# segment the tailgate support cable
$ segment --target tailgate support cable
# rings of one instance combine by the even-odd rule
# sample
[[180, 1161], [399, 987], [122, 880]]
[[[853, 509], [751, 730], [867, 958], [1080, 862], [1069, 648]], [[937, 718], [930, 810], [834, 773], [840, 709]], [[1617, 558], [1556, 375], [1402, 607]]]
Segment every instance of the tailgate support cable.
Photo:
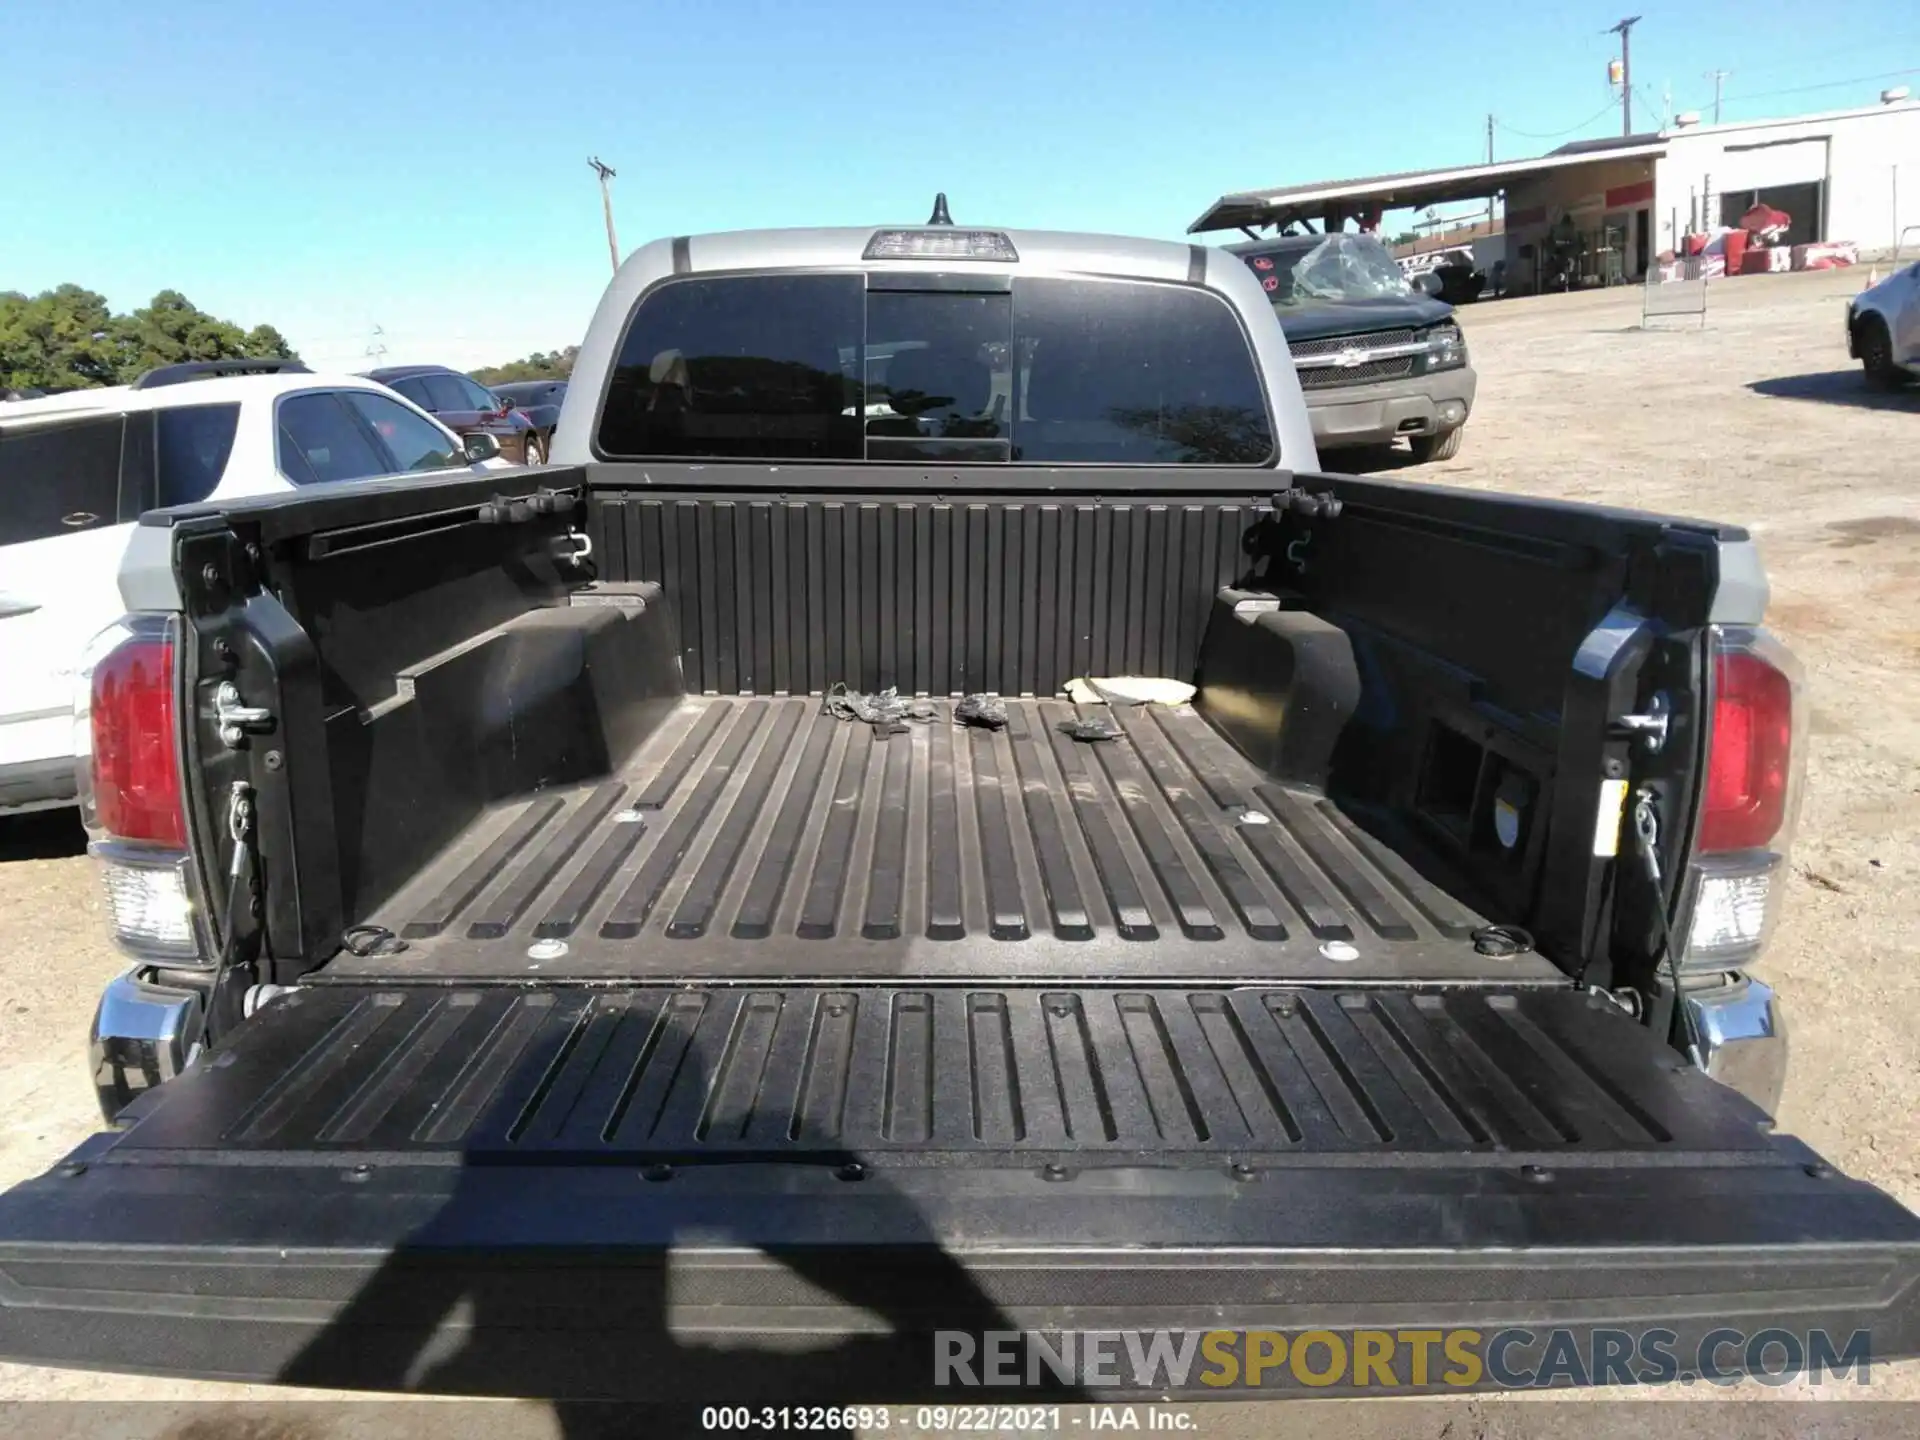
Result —
[[1669, 924], [1662, 873], [1657, 851], [1658, 825], [1651, 791], [1643, 787], [1636, 792], [1633, 820], [1636, 845], [1653, 889], [1653, 912], [1656, 918], [1664, 957], [1673, 992], [1674, 1005], [1680, 1014], [1689, 1056], [1695, 1066], [1704, 1072], [1706, 1067], [1696, 1021], [1682, 994], [1678, 960]]
[[259, 940], [260, 882], [254, 843], [255, 814], [252, 787], [243, 780], [232, 782], [226, 823], [232, 846], [225, 925], [219, 958], [208, 994], [206, 1018], [201, 1041], [208, 1053], [216, 1046], [215, 1021], [226, 980], [236, 968], [251, 964]]

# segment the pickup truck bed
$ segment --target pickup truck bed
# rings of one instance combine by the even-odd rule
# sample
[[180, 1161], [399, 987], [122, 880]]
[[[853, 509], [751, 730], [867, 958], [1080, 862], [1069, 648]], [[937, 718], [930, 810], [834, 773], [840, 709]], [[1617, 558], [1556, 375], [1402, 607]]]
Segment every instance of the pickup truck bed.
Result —
[[[1484, 922], [1308, 788], [1273, 785], [1190, 707], [1111, 707], [1014, 700], [1004, 732], [956, 725], [949, 701], [891, 738], [824, 713], [818, 700], [738, 696], [687, 700], [622, 770], [599, 783], [517, 799], [483, 814], [374, 916], [408, 944], [401, 954], [339, 955], [322, 978], [504, 978], [562, 971], [570, 977], [819, 981], [839, 978], [1220, 980], [1485, 981], [1490, 966], [1470, 937]], [[1564, 972], [1532, 954], [1499, 963], [1501, 981], [1567, 984]], [[1062, 731], [1075, 716], [1111, 718], [1124, 732], [1114, 741], [1077, 742]], [[1330, 963], [1323, 943], [1348, 942], [1358, 956]], [[529, 955], [539, 940], [564, 942], [565, 954]]]
[[[1745, 536], [1701, 522], [1312, 472], [1306, 418], [1278, 326], [1252, 272], [1194, 250], [1015, 233], [993, 260], [868, 261], [868, 231], [796, 235], [768, 275], [750, 237], [661, 242], [627, 263], [589, 334], [557, 446], [565, 468], [346, 487], [146, 517], [121, 577], [134, 627], [96, 678], [95, 753], [128, 822], [101, 851], [133, 895], [194, 892], [213, 931], [109, 992], [95, 1074], [114, 1127], [0, 1201], [0, 1357], [381, 1390], [772, 1403], [997, 1396], [939, 1385], [937, 1332], [1257, 1329], [1528, 1330], [1598, 1356], [1634, 1331], [1698, 1373], [1704, 1340], [1777, 1328], [1873, 1360], [1920, 1353], [1920, 1221], [1874, 1187], [1846, 1179], [1683, 1056], [1674, 1019], [1690, 885], [1736, 858], [1694, 841], [1718, 815], [1708, 777], [1772, 783], [1785, 815], [1791, 677], [1755, 650], [1765, 591]], [[1076, 676], [1164, 674], [1195, 685], [1191, 708], [1121, 711], [1121, 738], [1085, 743], [1062, 733]], [[820, 712], [836, 686], [928, 696], [932, 713], [889, 737]], [[173, 759], [191, 841], [182, 854], [142, 801]], [[1221, 1393], [1144, 1367], [1067, 1394]], [[1003, 733], [955, 726], [953, 702], [984, 690], [1010, 699]], [[1779, 1055], [1750, 1025], [1705, 1062]], [[1531, 935], [1519, 957], [1478, 953], [1486, 923]]]
[[[1328, 991], [1271, 987], [443, 986], [320, 984], [272, 1002], [203, 1064], [136, 1102], [130, 1125], [0, 1199], [0, 1293], [7, 1355], [229, 1378], [443, 1392], [748, 1402], [955, 1397], [932, 1384], [933, 1332], [1151, 1327], [1567, 1328], [1586, 1355], [1600, 1329], [1668, 1326], [1683, 1366], [1718, 1327], [1826, 1329], [1837, 1346], [1870, 1327], [1872, 1358], [1913, 1352], [1917, 1246], [1913, 1217], [1872, 1187], [1840, 1177], [1602, 998], [1565, 989]], [[1083, 1396], [1165, 1394], [1168, 1384], [1124, 1376]]]
[[231, 1163], [322, 1162], [327, 1151], [362, 1150], [420, 1163], [822, 1160], [854, 1151], [889, 1166], [1035, 1165], [1051, 1157], [1103, 1164], [1213, 1156], [1285, 1165], [1418, 1152], [1433, 1163], [1509, 1169], [1536, 1154], [1578, 1164], [1777, 1164], [1783, 1159], [1747, 1103], [1682, 1066], [1648, 1063], [1649, 1038], [1613, 1005], [1588, 993], [1526, 989], [1427, 991], [1240, 987], [842, 986], [508, 989], [332, 983], [280, 999], [236, 1037], [225, 1064], [156, 1094], [158, 1104], [113, 1150], [121, 1161], [217, 1150]]

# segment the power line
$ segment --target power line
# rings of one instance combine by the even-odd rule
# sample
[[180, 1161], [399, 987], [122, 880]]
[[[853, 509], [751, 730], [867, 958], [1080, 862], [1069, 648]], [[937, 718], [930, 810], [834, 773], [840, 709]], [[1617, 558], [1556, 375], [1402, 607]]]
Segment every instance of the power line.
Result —
[[[1739, 95], [1724, 95], [1721, 100], [1726, 106], [1748, 101], [1825, 90], [1920, 74], [1920, 67], [1900, 70], [1813, 85]], [[1518, 129], [1501, 120], [1494, 120], [1499, 130], [1513, 137], [1534, 140], [1551, 140], [1563, 138], [1591, 125], [1616, 107], [1617, 102], [1611, 99], [1603, 107], [1577, 124], [1556, 132], [1531, 132]], [[1642, 98], [1651, 103], [1651, 98], [1642, 87]]]
[[1812, 85], [1794, 87], [1725, 97], [1726, 103], [1731, 104], [1753, 100], [1808, 93], [1860, 84], [1866, 84], [1878, 80], [1898, 78], [1920, 74], [1920, 67], [1916, 67]]
[[1586, 128], [1615, 108], [1617, 102], [1610, 97], [1606, 104], [1593, 114], [1582, 121], [1559, 132], [1541, 133], [1523, 131], [1510, 126], [1503, 121], [1497, 121], [1498, 128], [1505, 132], [1518, 138], [1541, 140], [1559, 139]]
[[1804, 73], [1807, 68], [1824, 65], [1834, 60], [1849, 58], [1871, 49], [1882, 55], [1889, 49], [1903, 48], [1913, 42], [1916, 36], [1904, 35], [1897, 37], [1882, 36], [1811, 56], [1797, 56], [1791, 60], [1778, 63], [1760, 64], [1743, 64], [1740, 72], [1749, 76], [1781, 73], [1787, 71]]

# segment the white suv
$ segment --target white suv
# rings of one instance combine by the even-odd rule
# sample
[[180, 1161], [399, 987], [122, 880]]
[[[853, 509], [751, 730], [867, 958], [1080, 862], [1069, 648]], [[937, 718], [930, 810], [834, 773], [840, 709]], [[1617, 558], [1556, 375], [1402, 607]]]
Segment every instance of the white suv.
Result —
[[134, 520], [145, 510], [272, 491], [305, 484], [455, 467], [506, 468], [491, 437], [461, 438], [379, 383], [355, 377], [314, 374], [295, 361], [223, 361], [164, 366], [127, 385], [0, 404], [0, 815], [74, 803], [75, 792], [72, 684], [86, 642], [123, 612], [116, 572]]

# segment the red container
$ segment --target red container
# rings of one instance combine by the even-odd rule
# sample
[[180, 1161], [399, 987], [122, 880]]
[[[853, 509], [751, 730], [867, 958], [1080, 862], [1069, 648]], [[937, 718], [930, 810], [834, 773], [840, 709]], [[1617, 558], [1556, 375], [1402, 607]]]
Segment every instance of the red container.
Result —
[[1749, 234], [1744, 230], [1736, 229], [1729, 232], [1723, 237], [1726, 271], [1729, 275], [1747, 273], [1742, 265], [1749, 241]]
[[1698, 256], [1704, 253], [1709, 238], [1702, 234], [1687, 234], [1684, 238], [1684, 255], [1691, 257]]
[[1756, 247], [1745, 250], [1738, 274], [1762, 274], [1769, 273], [1773, 267], [1773, 251], [1764, 247]]

